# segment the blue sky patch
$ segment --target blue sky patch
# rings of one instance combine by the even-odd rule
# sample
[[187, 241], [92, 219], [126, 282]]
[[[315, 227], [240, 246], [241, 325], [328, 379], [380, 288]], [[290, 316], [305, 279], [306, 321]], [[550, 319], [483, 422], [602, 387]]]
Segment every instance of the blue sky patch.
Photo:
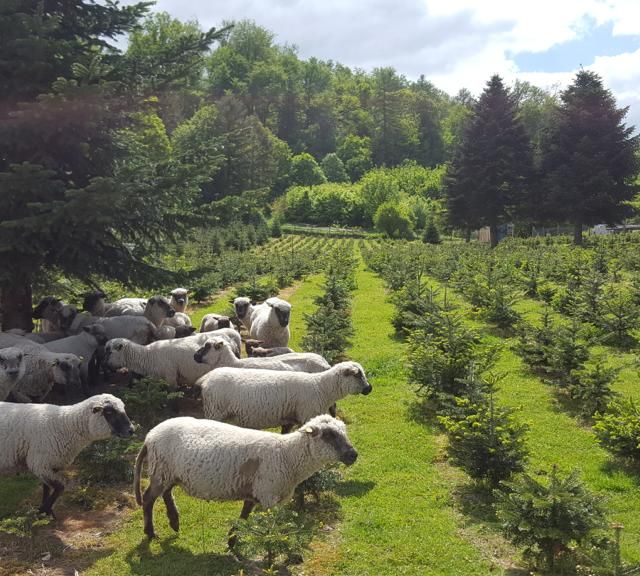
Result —
[[566, 72], [575, 70], [581, 66], [587, 67], [593, 63], [596, 56], [613, 56], [628, 52], [632, 52], [640, 48], [640, 36], [612, 36], [613, 23], [610, 22], [599, 26], [592, 26], [587, 29], [586, 33], [575, 39], [554, 46], [545, 52], [537, 53], [525, 52], [508, 55], [516, 64], [521, 72]]

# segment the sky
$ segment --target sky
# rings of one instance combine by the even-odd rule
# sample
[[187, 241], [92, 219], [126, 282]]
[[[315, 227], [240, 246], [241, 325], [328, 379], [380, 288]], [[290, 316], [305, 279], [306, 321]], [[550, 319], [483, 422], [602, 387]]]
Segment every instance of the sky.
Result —
[[182, 20], [197, 19], [203, 28], [219, 27], [223, 20], [250, 19], [274, 33], [276, 43], [297, 45], [299, 57], [330, 60], [369, 71], [376, 67], [391, 66], [410, 79], [417, 79], [421, 74], [439, 88], [453, 95], [463, 87], [478, 95], [491, 75], [498, 73], [509, 83], [518, 78], [551, 90], [562, 90], [581, 67], [598, 72], [616, 98], [619, 106], [631, 106], [626, 120], [640, 129], [640, 0], [407, 0], [158, 0], [154, 10], [165, 11]]

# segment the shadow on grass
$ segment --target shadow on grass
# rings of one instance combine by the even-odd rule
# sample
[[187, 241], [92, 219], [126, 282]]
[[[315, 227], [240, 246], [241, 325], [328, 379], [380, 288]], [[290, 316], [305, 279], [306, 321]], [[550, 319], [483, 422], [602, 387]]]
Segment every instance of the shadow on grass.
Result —
[[429, 432], [438, 434], [442, 432], [442, 428], [438, 424], [435, 405], [430, 405], [428, 399], [418, 397], [418, 399], [410, 402], [407, 407], [406, 414], [407, 419], [414, 422], [425, 426]]
[[336, 487], [335, 491], [338, 496], [345, 497], [351, 496], [362, 497], [370, 491], [376, 486], [376, 482], [370, 481], [348, 480], [339, 483]]
[[489, 524], [496, 529], [498, 521], [495, 512], [494, 505], [495, 501], [491, 488], [481, 484], [470, 483], [459, 486], [452, 492], [459, 509], [466, 517], [475, 522], [479, 522], [485, 525]]
[[608, 476], [612, 476], [620, 473], [624, 474], [632, 480], [635, 484], [640, 486], [640, 463], [621, 458], [612, 457], [605, 462], [604, 462], [600, 468], [603, 473]]
[[126, 561], [129, 565], [132, 574], [143, 574], [149, 576], [164, 576], [176, 574], [191, 574], [223, 576], [235, 576], [244, 566], [230, 553], [205, 552], [198, 554], [177, 545], [177, 536], [172, 536], [159, 540], [161, 551], [155, 554], [151, 551], [149, 542], [146, 538], [126, 555]]

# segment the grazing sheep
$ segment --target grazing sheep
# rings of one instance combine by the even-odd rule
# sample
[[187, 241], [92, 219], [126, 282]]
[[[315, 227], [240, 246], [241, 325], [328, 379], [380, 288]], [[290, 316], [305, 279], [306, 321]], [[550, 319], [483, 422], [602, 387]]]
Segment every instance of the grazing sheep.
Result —
[[251, 320], [254, 309], [254, 305], [252, 304], [250, 299], [246, 297], [236, 297], [233, 302], [236, 316], [244, 326], [247, 331], [250, 331], [251, 327]]
[[210, 365], [211, 369], [219, 367], [249, 368], [273, 370], [309, 372], [307, 373], [323, 372], [331, 367], [326, 360], [316, 353], [296, 353], [284, 355], [274, 358], [247, 358], [237, 359], [228, 343], [220, 339], [212, 338], [199, 349], [194, 356], [196, 362]]
[[64, 468], [71, 464], [80, 451], [94, 441], [108, 438], [111, 434], [123, 437], [131, 437], [133, 428], [126, 414], [123, 401], [109, 394], [102, 394], [69, 406], [42, 405], [30, 404], [23, 405], [0, 402], [0, 475], [10, 475], [27, 469], [43, 482], [43, 495], [40, 511], [53, 516], [52, 506], [65, 488]]
[[53, 352], [66, 353], [70, 353], [75, 355], [82, 359], [80, 370], [82, 386], [86, 393], [89, 380], [89, 366], [99, 346], [106, 344], [107, 340], [105, 328], [99, 324], [92, 324], [88, 326], [85, 326], [79, 334], [71, 336], [44, 344], [44, 347]]
[[255, 357], [273, 357], [282, 355], [286, 354], [295, 353], [292, 349], [288, 347], [281, 347], [265, 348], [258, 346], [252, 348], [252, 355]]
[[243, 427], [261, 429], [282, 426], [283, 433], [319, 414], [325, 414], [336, 401], [350, 394], [369, 394], [372, 389], [361, 366], [354, 362], [342, 362], [325, 371], [317, 373], [291, 372], [254, 369], [218, 368], [205, 375], [195, 384], [201, 388], [205, 418], [229, 422]]
[[177, 288], [173, 290], [172, 289], [171, 294], [170, 305], [174, 308], [176, 312], [186, 313], [186, 309], [188, 305], [188, 290], [184, 288]]
[[17, 347], [10, 347], [0, 350], [0, 401], [5, 400], [9, 394], [15, 387], [20, 380], [25, 375], [26, 369], [26, 364], [24, 360], [24, 354], [23, 350]]
[[170, 386], [191, 386], [202, 376], [212, 369], [210, 365], [198, 363], [194, 360], [194, 354], [200, 348], [200, 344], [192, 338], [181, 338], [183, 339], [163, 340], [154, 342], [146, 346], [142, 346], [124, 339], [114, 339], [109, 341], [105, 348], [105, 363], [113, 369], [126, 368], [131, 372], [145, 376], [153, 376], [163, 378]]
[[110, 317], [95, 317], [86, 312], [84, 312], [76, 317], [69, 331], [73, 334], [77, 334], [86, 326], [93, 324], [99, 324], [104, 327], [107, 340], [115, 338], [126, 338], [130, 340], [143, 345], [153, 341], [157, 338], [157, 328], [153, 323], [143, 316], [129, 316], [129, 315]]
[[291, 309], [291, 305], [287, 302], [281, 299], [273, 297], [268, 299], [261, 305], [254, 307], [251, 317], [250, 334], [251, 338], [263, 341], [265, 347], [287, 346], [289, 341], [290, 335], [289, 325]]
[[210, 332], [222, 328], [231, 328], [231, 322], [228, 316], [212, 313], [210, 313], [205, 315], [202, 319], [199, 331], [202, 333], [206, 332]]
[[[296, 486], [329, 463], [342, 462], [347, 465], [354, 464], [358, 455], [348, 438], [344, 423], [328, 416], [319, 416], [307, 422], [299, 431], [284, 435], [240, 428], [227, 424], [188, 417], [175, 418], [164, 421], [150, 431], [136, 460], [134, 472], [134, 488], [137, 503], [143, 506], [145, 535], [154, 539], [153, 509], [156, 498], [163, 496], [170, 525], [176, 532], [179, 528], [179, 515], [172, 494], [172, 488], [178, 484], [192, 497], [208, 500], [244, 500], [241, 518], [247, 518], [256, 503], [268, 508], [291, 499]], [[142, 466], [147, 459], [150, 483], [142, 496], [140, 483]], [[228, 542], [230, 549], [235, 545], [235, 539], [232, 535]]]

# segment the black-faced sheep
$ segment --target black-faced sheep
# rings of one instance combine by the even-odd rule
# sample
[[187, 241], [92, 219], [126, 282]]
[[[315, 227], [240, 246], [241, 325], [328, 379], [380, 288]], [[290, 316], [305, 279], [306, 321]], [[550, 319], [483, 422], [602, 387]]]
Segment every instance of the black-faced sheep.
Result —
[[[153, 509], [156, 498], [163, 496], [170, 525], [177, 532], [179, 528], [179, 515], [172, 494], [173, 487], [179, 485], [192, 497], [208, 500], [244, 500], [241, 518], [247, 518], [256, 503], [267, 508], [290, 499], [297, 485], [328, 464], [338, 462], [350, 465], [356, 461], [358, 454], [348, 439], [344, 423], [329, 416], [322, 415], [310, 420], [298, 431], [285, 435], [239, 428], [228, 424], [185, 417], [166, 420], [150, 431], [136, 460], [134, 475], [134, 489], [138, 503], [144, 507], [144, 532], [150, 538], [155, 537], [153, 522]], [[140, 483], [142, 465], [147, 459], [150, 484], [142, 496]], [[235, 540], [231, 536], [228, 546], [233, 547]]]
[[369, 394], [372, 390], [360, 365], [354, 362], [342, 362], [323, 372], [312, 373], [231, 368], [218, 368], [203, 376], [196, 384], [201, 390], [205, 418], [229, 422], [243, 427], [262, 429], [282, 426], [283, 433], [317, 415], [328, 413], [332, 404], [350, 394]]
[[109, 394], [102, 394], [70, 406], [58, 406], [46, 404], [16, 404], [0, 401], [0, 474], [6, 475], [28, 470], [40, 479], [43, 484], [43, 495], [40, 511], [53, 516], [52, 506], [64, 490], [65, 482], [63, 471], [75, 458], [80, 451], [94, 441], [107, 438], [111, 435], [130, 438], [133, 429], [121, 400]]

